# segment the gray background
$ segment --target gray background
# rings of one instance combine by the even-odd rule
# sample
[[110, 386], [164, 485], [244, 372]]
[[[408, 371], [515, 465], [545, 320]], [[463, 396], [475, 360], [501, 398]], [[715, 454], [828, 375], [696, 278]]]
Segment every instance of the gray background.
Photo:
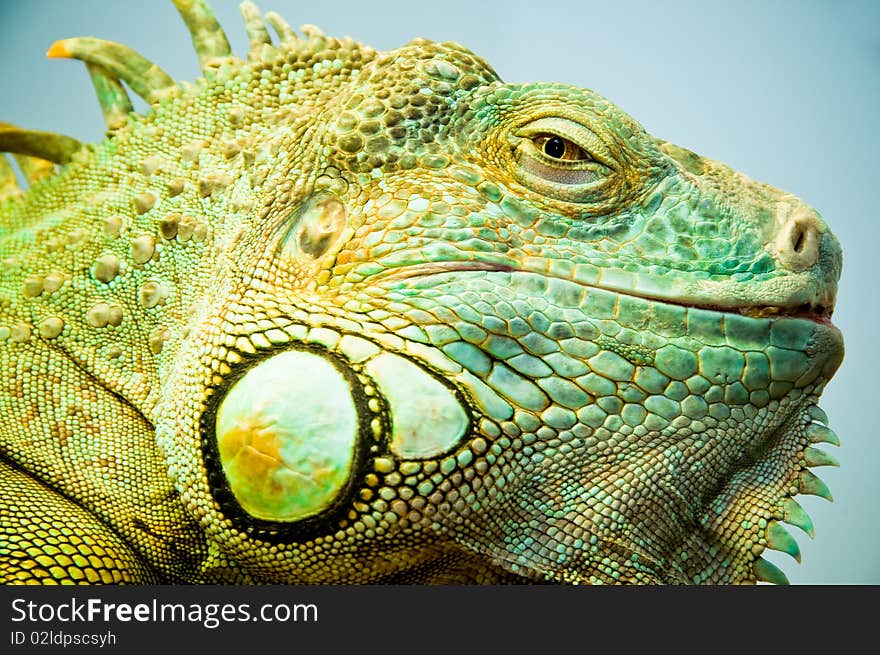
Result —
[[[842, 468], [819, 470], [835, 496], [833, 505], [814, 497], [799, 497], [817, 527], [814, 542], [792, 527], [804, 555], [800, 567], [783, 554], [769, 554], [794, 583], [880, 584], [880, 443], [876, 435], [878, 356], [878, 218], [869, 197], [878, 191], [880, 75], [880, 4], [869, 0], [842, 2], [668, 2], [543, 0], [539, 2], [336, 0], [329, 2], [262, 0], [261, 9], [278, 11], [294, 26], [312, 22], [334, 37], [347, 35], [381, 49], [392, 49], [417, 36], [458, 41], [487, 59], [506, 81], [560, 81], [594, 89], [625, 109], [651, 132], [802, 197], [822, 213], [842, 242], [846, 261], [834, 320], [846, 337], [848, 355], [821, 402], [844, 445], [835, 451]], [[152, 59], [177, 79], [192, 80], [200, 71], [185, 28], [170, 1], [126, 2], [107, 0], [19, 2], [0, 0], [0, 120], [33, 128], [58, 131], [89, 142], [102, 138], [104, 125], [83, 64], [45, 59], [44, 53], [54, 39], [90, 35], [123, 42]], [[246, 52], [246, 40], [236, 1], [214, 0], [215, 11], [238, 55]]]

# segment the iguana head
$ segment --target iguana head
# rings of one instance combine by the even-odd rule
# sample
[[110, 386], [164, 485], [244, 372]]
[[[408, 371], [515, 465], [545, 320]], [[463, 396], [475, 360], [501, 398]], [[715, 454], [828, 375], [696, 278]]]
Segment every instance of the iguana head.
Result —
[[[594, 92], [561, 84], [506, 84], [475, 54], [455, 44], [418, 40], [386, 54], [306, 28], [301, 39], [271, 14], [282, 40], [272, 46], [258, 12], [244, 5], [253, 48], [246, 63], [211, 45], [202, 2], [179, 2], [201, 54], [207, 78], [188, 90], [156, 95], [152, 114], [117, 131], [132, 143], [160, 142], [166, 162], [154, 177], [169, 185], [153, 212], [170, 239], [184, 223], [163, 217], [170, 206], [205, 216], [203, 259], [166, 277], [189, 311], [152, 349], [158, 362], [152, 416], [173, 478], [189, 511], [202, 524], [214, 556], [203, 566], [241, 565], [254, 580], [285, 582], [452, 581], [676, 582], [715, 583], [784, 579], [761, 555], [766, 547], [799, 554], [782, 521], [813, 531], [793, 495], [829, 493], [807, 467], [834, 461], [811, 444], [835, 440], [815, 402], [844, 354], [841, 337], [830, 321], [841, 264], [840, 246], [817, 212], [796, 198], [649, 134], [624, 112]], [[140, 288], [144, 307], [160, 291]]]

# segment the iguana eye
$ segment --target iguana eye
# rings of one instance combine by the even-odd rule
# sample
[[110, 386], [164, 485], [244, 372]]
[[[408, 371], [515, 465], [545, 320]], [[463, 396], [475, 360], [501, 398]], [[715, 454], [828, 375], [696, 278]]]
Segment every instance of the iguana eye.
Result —
[[534, 121], [520, 128], [513, 135], [515, 167], [514, 173], [520, 182], [540, 193], [571, 202], [581, 202], [591, 187], [612, 172], [614, 160], [609, 150], [592, 130], [568, 118], [546, 117]]
[[581, 148], [574, 143], [568, 140], [553, 134], [545, 134], [534, 137], [533, 141], [538, 149], [550, 158], [568, 161], [579, 161], [591, 159]]

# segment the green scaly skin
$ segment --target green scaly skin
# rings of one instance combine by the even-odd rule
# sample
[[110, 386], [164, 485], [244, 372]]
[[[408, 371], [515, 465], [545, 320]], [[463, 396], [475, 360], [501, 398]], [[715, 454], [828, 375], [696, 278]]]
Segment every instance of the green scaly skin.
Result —
[[[252, 46], [247, 61], [234, 58], [204, 1], [179, 0], [206, 77], [180, 89], [120, 46], [82, 39], [59, 42], [49, 53], [88, 61], [111, 132], [96, 146], [8, 128], [0, 139], [35, 180], [25, 194], [18, 190], [7, 162], [0, 160], [0, 580], [7, 583], [98, 582], [396, 582], [741, 583], [786, 580], [761, 554], [766, 547], [800, 555], [783, 521], [812, 533], [812, 523], [792, 496], [829, 493], [808, 467], [834, 462], [814, 444], [837, 441], [815, 403], [844, 356], [841, 335], [829, 322], [841, 266], [839, 243], [816, 212], [796, 198], [648, 134], [637, 122], [594, 92], [558, 84], [504, 84], [484, 61], [459, 45], [418, 40], [387, 54], [307, 28], [297, 38], [275, 14], [264, 18], [282, 37], [273, 46], [256, 7], [242, 5]], [[147, 115], [132, 114], [119, 78], [152, 103]]]

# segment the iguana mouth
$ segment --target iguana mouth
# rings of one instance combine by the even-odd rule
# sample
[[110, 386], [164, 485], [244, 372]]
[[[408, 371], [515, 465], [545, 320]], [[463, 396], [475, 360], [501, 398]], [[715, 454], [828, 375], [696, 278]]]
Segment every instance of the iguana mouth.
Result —
[[584, 286], [654, 302], [721, 313], [736, 314], [757, 319], [788, 318], [805, 319], [827, 327], [835, 327], [831, 321], [834, 308], [832, 296], [827, 303], [817, 302], [782, 304], [749, 304], [738, 302], [727, 304], [712, 303], [671, 298], [660, 294], [653, 294], [633, 289], [623, 289], [616, 285], [590, 284], [576, 279], [515, 267], [510, 265], [476, 261], [441, 261], [420, 264], [399, 266], [375, 275], [372, 280], [382, 279], [382, 281], [399, 280], [449, 273], [482, 271], [489, 272], [524, 273], [557, 278]]
[[806, 319], [826, 326], [833, 327], [831, 320], [833, 309], [821, 304], [802, 303], [798, 305], [785, 306], [775, 305], [756, 305], [731, 308], [719, 305], [699, 303], [676, 302], [669, 299], [635, 293], [627, 293], [614, 290], [615, 292], [652, 301], [722, 313], [735, 313], [754, 319], [791, 318]]

